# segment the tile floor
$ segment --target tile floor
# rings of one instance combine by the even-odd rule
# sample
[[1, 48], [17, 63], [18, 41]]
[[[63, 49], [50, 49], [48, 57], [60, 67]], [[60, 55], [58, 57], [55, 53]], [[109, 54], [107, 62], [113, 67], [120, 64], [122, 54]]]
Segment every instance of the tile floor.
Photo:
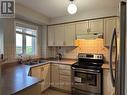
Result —
[[65, 93], [51, 89], [46, 90], [43, 94], [42, 92], [42, 95], [70, 95], [72, 94]]

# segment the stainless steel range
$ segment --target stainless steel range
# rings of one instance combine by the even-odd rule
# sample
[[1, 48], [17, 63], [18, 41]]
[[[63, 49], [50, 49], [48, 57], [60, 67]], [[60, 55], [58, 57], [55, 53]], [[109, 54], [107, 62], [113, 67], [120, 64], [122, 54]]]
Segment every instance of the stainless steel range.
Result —
[[102, 77], [103, 71], [101, 67], [104, 61], [103, 55], [101, 54], [90, 54], [80, 53], [78, 56], [78, 62], [72, 65], [72, 83], [73, 81], [72, 90], [72, 95], [102, 95], [103, 90], [102, 81], [103, 83]]

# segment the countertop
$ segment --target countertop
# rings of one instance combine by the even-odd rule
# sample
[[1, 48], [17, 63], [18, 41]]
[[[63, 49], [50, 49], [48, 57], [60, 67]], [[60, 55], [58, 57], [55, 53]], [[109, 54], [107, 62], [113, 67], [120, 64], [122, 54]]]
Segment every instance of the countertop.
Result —
[[2, 95], [12, 95], [29, 87], [42, 81], [41, 79], [40, 81], [40, 79], [28, 76], [28, 71], [29, 73], [30, 66], [24, 65], [18, 65], [11, 67], [3, 70], [2, 73]]
[[[2, 95], [12, 95], [29, 87], [33, 85], [42, 81], [44, 81], [37, 78], [29, 76], [28, 75], [29, 72], [32, 67], [40, 66], [43, 65], [51, 63], [52, 64], [60, 64], [67, 65], [71, 65], [77, 62], [77, 60], [58, 60], [60, 61], [56, 60], [45, 60], [46, 62], [34, 65], [15, 65], [11, 67], [7, 68], [3, 70], [2, 71]], [[109, 65], [110, 64], [106, 63], [104, 64], [103, 64], [102, 68], [105, 69], [109, 69]]]
[[[110, 67], [109, 63], [107, 62], [103, 64], [102, 67], [104, 69], [109, 69]], [[115, 69], [115, 63], [113, 63], [113, 69]]]
[[77, 62], [76, 60], [59, 60], [61, 61], [55, 60], [45, 60], [46, 62], [35, 65], [20, 65], [18, 64], [7, 68], [3, 70], [2, 71], [2, 95], [12, 95], [29, 87], [33, 85], [42, 81], [42, 80], [39, 79], [34, 77], [28, 76], [28, 74], [31, 68], [34, 67], [47, 64], [49, 63], [53, 64], [54, 63], [60, 64], [71, 65]]
[[46, 62], [34, 65], [31, 65], [31, 69], [33, 67], [42, 66], [40, 65], [50, 64], [48, 63], [53, 64], [58, 64], [67, 65], [71, 65], [77, 62], [77, 60], [71, 60], [67, 59], [59, 60], [49, 59], [51, 60], [43, 60], [46, 61]]

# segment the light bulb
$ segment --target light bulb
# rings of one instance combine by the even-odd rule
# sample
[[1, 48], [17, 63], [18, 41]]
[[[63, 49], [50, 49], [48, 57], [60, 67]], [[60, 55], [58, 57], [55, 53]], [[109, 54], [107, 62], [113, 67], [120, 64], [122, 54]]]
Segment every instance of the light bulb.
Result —
[[71, 3], [70, 3], [67, 9], [70, 14], [75, 14], [77, 11], [77, 6], [75, 4]]

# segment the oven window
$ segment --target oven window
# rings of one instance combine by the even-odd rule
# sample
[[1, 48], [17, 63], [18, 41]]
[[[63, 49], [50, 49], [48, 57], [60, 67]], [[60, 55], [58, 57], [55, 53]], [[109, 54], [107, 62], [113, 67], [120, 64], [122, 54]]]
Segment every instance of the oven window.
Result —
[[78, 83], [79, 82], [84, 84], [84, 83], [90, 86], [97, 86], [97, 74], [84, 73], [80, 72], [75, 72], [75, 82]]
[[97, 75], [95, 74], [87, 74], [87, 79], [88, 85], [95, 86], [97, 85]]
[[[87, 83], [87, 74], [86, 73], [76, 72], [75, 73], [75, 79], [76, 77], [75, 82]], [[76, 81], [77, 78], [78, 80], [78, 78], [82, 80], [80, 81]]]

